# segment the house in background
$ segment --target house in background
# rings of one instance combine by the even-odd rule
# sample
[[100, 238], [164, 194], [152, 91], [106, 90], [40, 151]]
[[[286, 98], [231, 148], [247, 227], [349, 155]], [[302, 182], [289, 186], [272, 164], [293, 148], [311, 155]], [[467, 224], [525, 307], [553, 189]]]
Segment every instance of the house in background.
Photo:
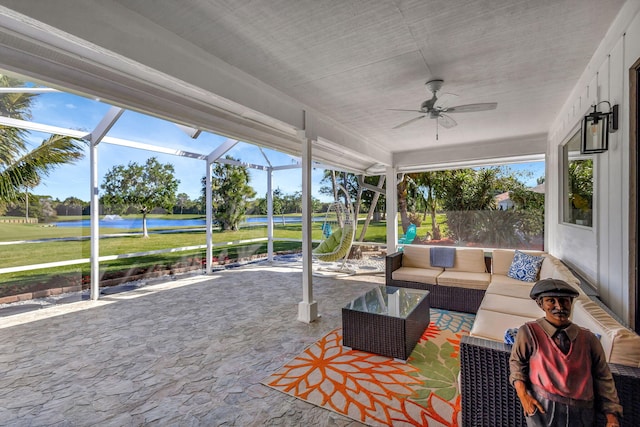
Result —
[[[505, 192], [495, 196], [494, 199], [496, 205], [496, 209], [501, 210], [507, 210], [512, 208], [516, 205], [510, 198], [510, 191]], [[541, 194], [544, 194], [544, 184], [539, 184], [534, 187], [529, 188], [530, 191]]]
[[496, 204], [496, 209], [501, 210], [508, 210], [514, 207], [514, 203], [510, 198], [510, 192], [508, 191], [503, 193], [499, 194], [494, 197], [494, 200]]
[[[441, 2], [325, 2], [214, 1], [172, 2], [111, 0], [36, 2], [3, 0], [0, 9], [0, 68], [52, 86], [201, 129], [297, 155], [303, 159], [302, 189], [308, 206], [311, 159], [364, 175], [386, 175], [386, 183], [394, 183], [401, 173], [545, 159], [545, 248], [580, 273], [613, 311], [638, 331], [640, 327], [638, 268], [638, 83], [640, 72], [640, 0], [562, 0], [550, 2], [511, 1]], [[619, 105], [619, 130], [609, 135], [608, 151], [587, 156], [593, 161], [592, 219], [587, 227], [566, 220], [570, 208], [566, 175], [576, 150], [570, 143], [580, 135], [582, 119], [595, 106], [606, 113], [608, 106]], [[397, 218], [397, 188], [387, 185], [387, 219]], [[446, 111], [446, 107], [496, 103], [497, 108], [478, 111]], [[458, 95], [438, 112], [430, 107], [447, 93]], [[312, 276], [308, 267], [303, 275], [303, 294], [308, 298]], [[397, 227], [387, 227], [387, 243], [397, 244]], [[310, 252], [310, 234], [304, 234], [303, 251]], [[308, 319], [313, 320], [311, 301], [305, 301]], [[445, 81], [425, 87], [424, 82]]]

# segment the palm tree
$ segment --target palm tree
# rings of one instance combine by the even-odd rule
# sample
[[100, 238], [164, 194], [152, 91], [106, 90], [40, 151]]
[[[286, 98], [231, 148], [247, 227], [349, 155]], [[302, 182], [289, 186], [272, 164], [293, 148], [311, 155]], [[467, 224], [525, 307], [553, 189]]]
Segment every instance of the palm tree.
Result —
[[398, 210], [400, 215], [403, 232], [406, 233], [411, 223], [409, 216], [409, 201], [413, 195], [415, 196], [416, 181], [420, 175], [419, 173], [405, 173], [402, 180], [399, 181], [397, 185], [398, 205]]
[[425, 209], [425, 218], [427, 213], [430, 215], [432, 227], [431, 238], [434, 240], [441, 240], [441, 231], [437, 222], [437, 209], [439, 202], [437, 195], [441, 190], [442, 184], [441, 171], [430, 171], [421, 173], [417, 180], [419, 186], [426, 192]]
[[[70, 163], [84, 157], [84, 143], [80, 140], [67, 136], [53, 135], [46, 139], [36, 149], [29, 150], [25, 137], [27, 132], [22, 129], [0, 125], [0, 202], [12, 203], [24, 199], [23, 192], [24, 188], [31, 188], [37, 185], [43, 176], [47, 176], [54, 168], [62, 164]], [[30, 106], [37, 95], [22, 93], [2, 93], [0, 97], [0, 115], [21, 120], [27, 120], [31, 119]], [[22, 85], [22, 81], [0, 74], [0, 87], [17, 87]]]

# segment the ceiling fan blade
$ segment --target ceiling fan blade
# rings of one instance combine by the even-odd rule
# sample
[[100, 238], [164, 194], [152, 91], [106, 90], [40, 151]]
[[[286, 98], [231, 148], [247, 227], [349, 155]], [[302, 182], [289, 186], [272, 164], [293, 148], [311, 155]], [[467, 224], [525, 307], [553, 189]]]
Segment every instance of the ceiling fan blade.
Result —
[[433, 104], [433, 108], [441, 110], [445, 110], [455, 101], [456, 101], [459, 96], [455, 94], [449, 93], [443, 93], [438, 95], [436, 102]]
[[393, 129], [397, 129], [405, 126], [413, 122], [423, 118], [427, 116], [423, 115], [422, 115], [409, 120], [398, 125], [392, 128]]
[[448, 108], [446, 111], [449, 113], [473, 112], [482, 111], [493, 110], [497, 108], [497, 103], [495, 102], [493, 103], [482, 103], [461, 105]]
[[457, 126], [457, 122], [454, 119], [449, 116], [445, 114], [440, 114], [438, 117], [439, 124], [445, 128], [449, 129], [450, 128]]
[[387, 111], [397, 111], [408, 112], [412, 112], [423, 113], [423, 111], [419, 110], [401, 109], [387, 109]]

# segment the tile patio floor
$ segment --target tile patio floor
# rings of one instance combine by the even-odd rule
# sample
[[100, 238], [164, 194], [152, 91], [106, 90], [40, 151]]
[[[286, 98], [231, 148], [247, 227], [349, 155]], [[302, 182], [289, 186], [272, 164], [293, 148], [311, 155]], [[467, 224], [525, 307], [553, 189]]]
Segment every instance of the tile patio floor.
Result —
[[210, 276], [193, 276], [142, 287], [131, 292], [101, 297], [99, 301], [82, 301], [0, 318], [0, 426], [256, 426], [267, 425], [298, 426], [358, 426], [362, 425], [328, 410], [316, 407], [262, 385], [261, 381], [327, 332], [341, 325], [341, 306], [385, 279], [380, 276], [357, 276], [349, 278], [314, 277], [314, 297], [318, 302], [321, 319], [310, 325], [297, 321], [297, 304], [302, 298], [301, 270], [290, 266], [272, 267], [264, 263], [218, 272]]

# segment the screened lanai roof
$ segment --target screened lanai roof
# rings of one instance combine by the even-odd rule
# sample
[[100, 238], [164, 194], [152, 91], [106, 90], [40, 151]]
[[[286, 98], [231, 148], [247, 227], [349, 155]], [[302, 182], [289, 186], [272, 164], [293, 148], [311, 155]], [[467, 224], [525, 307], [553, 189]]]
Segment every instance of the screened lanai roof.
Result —
[[[276, 172], [280, 170], [301, 169], [300, 157], [278, 153], [271, 149], [232, 139], [176, 123], [173, 134], [168, 134], [167, 121], [125, 109], [115, 122], [101, 142], [110, 145], [146, 151], [153, 153], [202, 160], [206, 160], [213, 155], [216, 162], [221, 163], [241, 165], [254, 170], [270, 170]], [[49, 98], [42, 101], [37, 110], [47, 110], [46, 114], [38, 114], [38, 120], [24, 121], [0, 116], [0, 124], [24, 129], [35, 133], [64, 135], [79, 138], [86, 137], [108, 113], [111, 106], [101, 101], [70, 95], [56, 89], [38, 86], [27, 83], [24, 87], [0, 88], [0, 93], [24, 93], [49, 94]], [[145, 138], [131, 137], [133, 128], [145, 128]], [[313, 161], [313, 167], [321, 169], [341, 169]], [[198, 187], [199, 179], [204, 173], [204, 167], [195, 174], [199, 175], [193, 184]], [[65, 97], [57, 99], [50, 99], [55, 92]], [[238, 160], [226, 159], [227, 154]]]

